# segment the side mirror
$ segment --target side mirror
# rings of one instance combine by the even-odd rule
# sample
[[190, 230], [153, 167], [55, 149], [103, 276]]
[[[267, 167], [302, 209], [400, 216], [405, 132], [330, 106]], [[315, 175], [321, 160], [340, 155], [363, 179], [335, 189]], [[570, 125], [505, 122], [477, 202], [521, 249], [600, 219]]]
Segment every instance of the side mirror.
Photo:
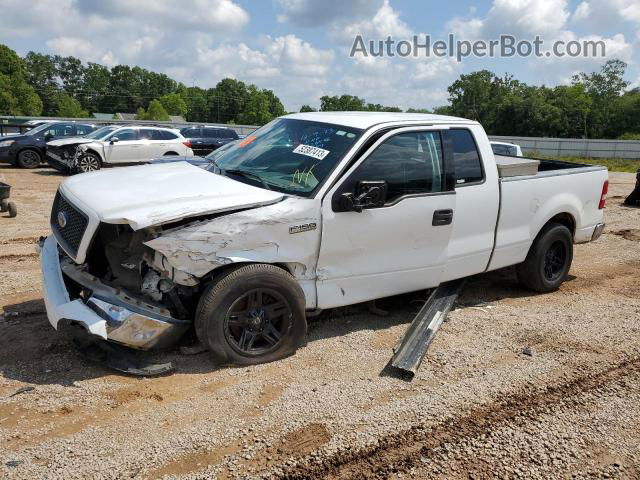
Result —
[[386, 181], [361, 181], [356, 184], [355, 193], [343, 193], [339, 199], [339, 206], [341, 211], [354, 211], [360, 213], [363, 209], [368, 208], [383, 207], [387, 197], [388, 185]]
[[113, 144], [119, 142], [119, 138], [117, 137], [112, 137], [110, 140], [110, 144]]

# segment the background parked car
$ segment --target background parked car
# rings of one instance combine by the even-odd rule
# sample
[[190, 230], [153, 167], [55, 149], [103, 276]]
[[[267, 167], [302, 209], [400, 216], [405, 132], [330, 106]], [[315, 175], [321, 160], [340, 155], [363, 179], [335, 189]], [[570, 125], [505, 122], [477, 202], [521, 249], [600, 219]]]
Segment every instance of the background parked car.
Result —
[[100, 131], [100, 138], [89, 137], [57, 140], [49, 143], [47, 147], [47, 155], [59, 170], [63, 169], [73, 173], [95, 171], [105, 166], [128, 165], [146, 163], [157, 157], [166, 156], [193, 156], [191, 142], [183, 137], [180, 132], [174, 129], [149, 126], [112, 126], [113, 130], [104, 135]]
[[204, 157], [198, 156], [166, 156], [154, 159], [149, 163], [156, 164], [182, 162], [186, 162], [192, 165], [202, 168], [208, 168], [215, 165], [216, 160], [222, 156], [225, 152], [238, 141], [232, 141], [213, 151]]
[[502, 142], [490, 142], [492, 150], [495, 155], [509, 156], [513, 156], [522, 157], [523, 155], [520, 145], [510, 143]]
[[48, 122], [38, 126], [21, 135], [14, 135], [9, 138], [0, 141], [0, 162], [7, 162], [22, 168], [35, 168], [45, 161], [46, 143], [60, 137], [72, 137], [85, 135], [93, 131], [97, 128], [95, 124], [88, 124], [72, 122]]
[[239, 138], [235, 130], [231, 128], [212, 126], [197, 126], [195, 127], [186, 127], [181, 129], [181, 132], [184, 137], [190, 139], [192, 143], [192, 148], [195, 155], [204, 156], [224, 145]]

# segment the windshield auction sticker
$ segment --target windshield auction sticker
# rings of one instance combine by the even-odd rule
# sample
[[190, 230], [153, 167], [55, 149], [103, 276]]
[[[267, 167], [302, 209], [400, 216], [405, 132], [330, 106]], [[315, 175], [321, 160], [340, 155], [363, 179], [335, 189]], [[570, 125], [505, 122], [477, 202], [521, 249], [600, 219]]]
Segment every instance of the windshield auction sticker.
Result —
[[330, 151], [317, 147], [307, 145], [303, 144], [299, 144], [293, 151], [293, 153], [301, 154], [315, 158], [319, 160], [323, 160], [330, 152]]

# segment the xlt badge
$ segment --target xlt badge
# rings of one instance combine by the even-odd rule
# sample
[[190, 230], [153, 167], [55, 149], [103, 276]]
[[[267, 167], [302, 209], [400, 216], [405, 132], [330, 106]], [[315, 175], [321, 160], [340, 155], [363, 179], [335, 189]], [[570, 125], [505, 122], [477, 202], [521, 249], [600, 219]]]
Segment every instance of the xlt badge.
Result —
[[291, 226], [289, 228], [289, 233], [292, 234], [300, 233], [308, 231], [314, 230], [318, 227], [316, 223], [308, 223], [304, 224]]

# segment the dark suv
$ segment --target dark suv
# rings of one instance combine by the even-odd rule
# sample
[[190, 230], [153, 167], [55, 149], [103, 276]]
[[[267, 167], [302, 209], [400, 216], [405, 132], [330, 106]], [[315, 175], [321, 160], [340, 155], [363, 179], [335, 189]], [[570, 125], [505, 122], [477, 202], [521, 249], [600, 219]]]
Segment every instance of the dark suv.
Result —
[[184, 137], [190, 139], [192, 144], [192, 149], [195, 155], [200, 156], [204, 156], [224, 145], [239, 138], [235, 130], [231, 128], [223, 127], [205, 126], [184, 127], [180, 130]]
[[24, 168], [35, 168], [45, 161], [46, 143], [52, 140], [65, 137], [82, 136], [92, 132], [97, 128], [96, 125], [72, 122], [54, 122], [41, 124], [21, 135], [13, 135], [0, 137], [0, 162], [9, 163]]

